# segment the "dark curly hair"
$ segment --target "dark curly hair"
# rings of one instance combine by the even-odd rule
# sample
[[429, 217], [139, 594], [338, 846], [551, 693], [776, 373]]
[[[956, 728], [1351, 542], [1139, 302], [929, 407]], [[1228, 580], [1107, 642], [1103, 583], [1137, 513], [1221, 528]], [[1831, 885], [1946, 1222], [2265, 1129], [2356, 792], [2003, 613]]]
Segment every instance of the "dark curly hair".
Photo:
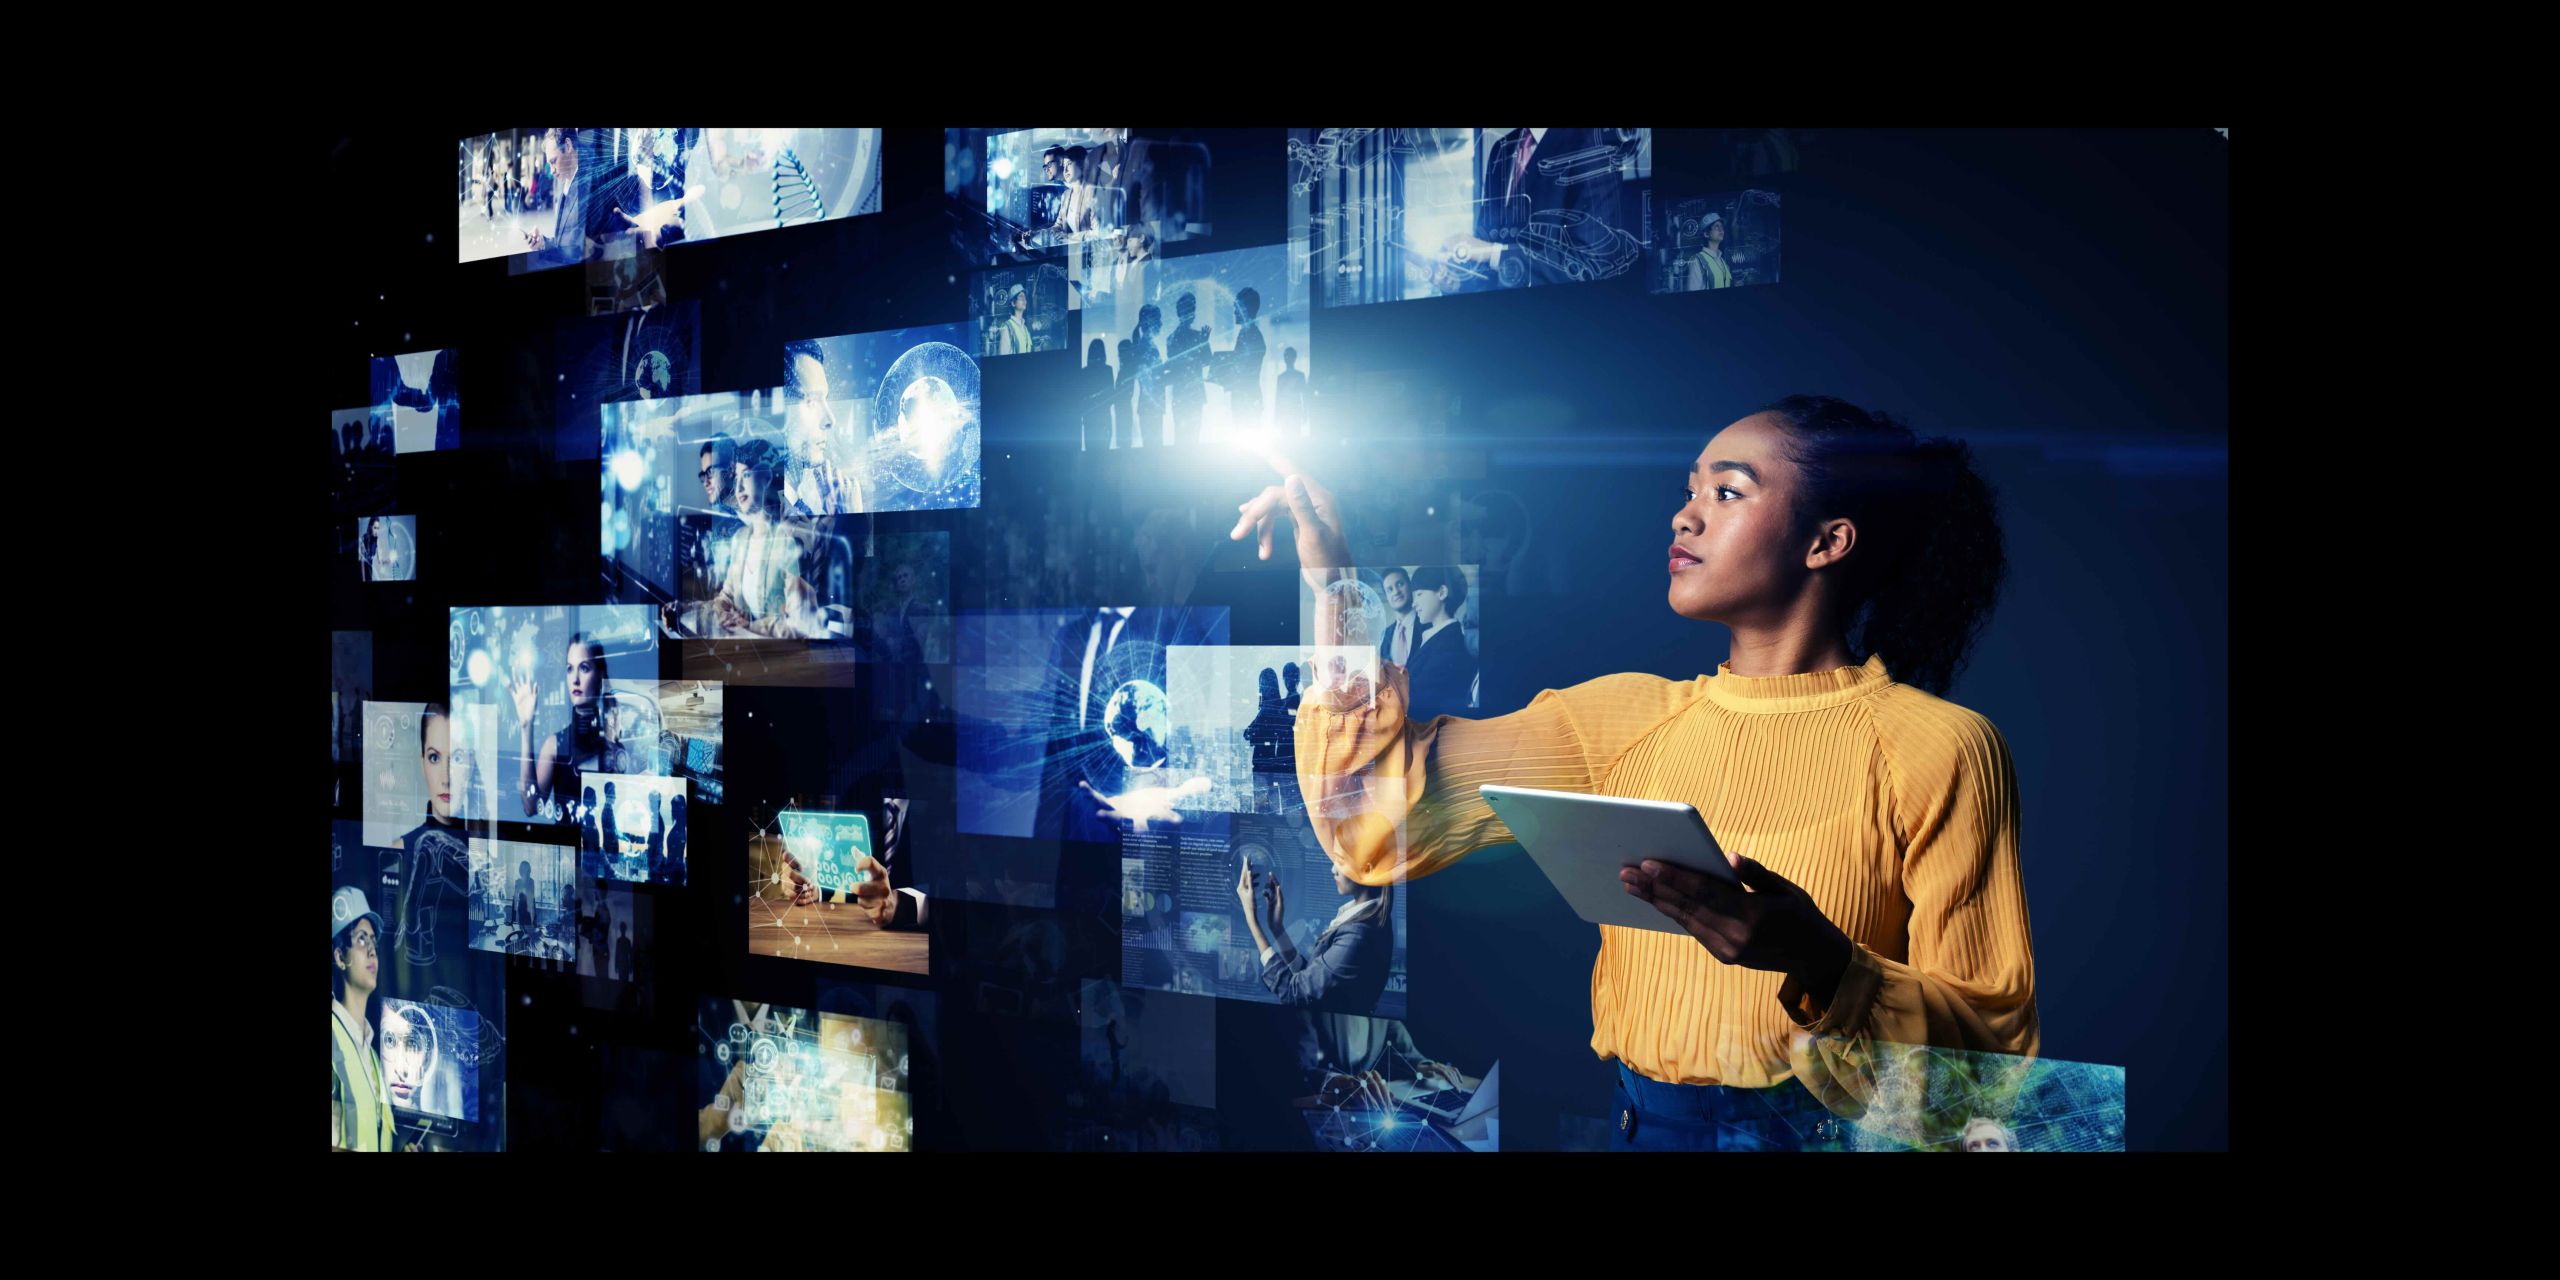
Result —
[[1848, 518], [1861, 534], [1859, 549], [1845, 561], [1847, 640], [1859, 657], [1881, 653], [1895, 679], [1943, 696], [1966, 665], [1972, 647], [1996, 605], [2008, 567], [1995, 490], [1974, 470], [1968, 445], [1948, 437], [1920, 438], [1901, 421], [1830, 396], [1790, 396], [1765, 407], [1789, 436], [1788, 454], [1806, 481], [1795, 499], [1793, 514], [1803, 525], [1825, 518]]

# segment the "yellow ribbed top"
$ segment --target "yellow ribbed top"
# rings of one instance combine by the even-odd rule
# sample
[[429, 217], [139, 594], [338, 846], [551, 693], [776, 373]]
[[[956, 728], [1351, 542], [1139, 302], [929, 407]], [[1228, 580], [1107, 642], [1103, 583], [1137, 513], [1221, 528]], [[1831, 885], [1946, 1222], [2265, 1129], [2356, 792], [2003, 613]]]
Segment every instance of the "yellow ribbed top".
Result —
[[1319, 839], [1352, 879], [1368, 885], [1431, 874], [1474, 850], [1514, 839], [1476, 790], [1489, 783], [1691, 803], [1728, 851], [1753, 858], [1802, 888], [1859, 946], [1827, 1009], [1818, 1007], [1784, 975], [1723, 964], [1690, 936], [1604, 926], [1591, 986], [1594, 1050], [1658, 1081], [1762, 1087], [1796, 1077], [1836, 1111], [1855, 1113], [1872, 1093], [1870, 1041], [2033, 1055], [2038, 1044], [2028, 920], [2017, 855], [2018, 805], [2013, 766], [2000, 733], [1981, 715], [1891, 679], [1880, 656], [1859, 667], [1767, 678], [1718, 673], [1684, 682], [1626, 673], [1539, 694], [1525, 710], [1489, 719], [1407, 724], [1405, 673], [1389, 664], [1372, 706], [1361, 690], [1307, 703], [1296, 724], [1299, 776]]

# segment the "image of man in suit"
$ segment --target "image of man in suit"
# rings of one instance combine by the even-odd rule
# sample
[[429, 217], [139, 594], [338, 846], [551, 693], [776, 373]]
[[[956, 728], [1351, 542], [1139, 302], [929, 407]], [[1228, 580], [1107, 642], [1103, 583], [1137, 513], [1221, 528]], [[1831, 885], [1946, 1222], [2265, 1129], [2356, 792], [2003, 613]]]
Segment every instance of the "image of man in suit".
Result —
[[1413, 607], [1410, 575], [1402, 567], [1389, 567], [1382, 576], [1381, 591], [1389, 612], [1388, 623], [1379, 643], [1380, 656], [1386, 662], [1409, 669], [1419, 630]]
[[593, 211], [589, 182], [582, 180], [581, 168], [593, 143], [582, 137], [583, 129], [548, 128], [543, 135], [544, 154], [555, 176], [556, 189], [554, 226], [550, 232], [527, 232], [528, 248], [547, 265], [569, 265], [586, 261], [600, 221]]
[[1432, 281], [1439, 293], [1470, 292], [1544, 284], [1615, 274], [1635, 258], [1617, 266], [1616, 243], [1623, 219], [1619, 161], [1611, 156], [1621, 141], [1622, 130], [1525, 128], [1508, 130], [1488, 147], [1475, 198], [1473, 231], [1450, 236], [1442, 245], [1443, 260]]

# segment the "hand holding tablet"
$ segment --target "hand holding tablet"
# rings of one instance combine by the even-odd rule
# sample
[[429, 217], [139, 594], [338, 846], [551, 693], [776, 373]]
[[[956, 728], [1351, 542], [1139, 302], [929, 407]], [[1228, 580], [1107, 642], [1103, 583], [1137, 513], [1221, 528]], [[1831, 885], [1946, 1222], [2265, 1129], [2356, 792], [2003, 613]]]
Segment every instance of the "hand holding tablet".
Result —
[[1593, 923], [1674, 933], [1690, 932], [1645, 899], [1631, 895], [1620, 879], [1620, 871], [1648, 860], [1739, 888], [1734, 865], [1693, 807], [1688, 804], [1486, 784], [1479, 791], [1581, 918]]

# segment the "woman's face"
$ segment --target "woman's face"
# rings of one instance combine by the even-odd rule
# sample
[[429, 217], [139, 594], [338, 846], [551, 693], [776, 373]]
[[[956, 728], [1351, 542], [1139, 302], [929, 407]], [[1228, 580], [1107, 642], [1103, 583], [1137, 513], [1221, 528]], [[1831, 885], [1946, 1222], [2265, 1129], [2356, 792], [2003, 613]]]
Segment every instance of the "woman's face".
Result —
[[602, 675], [598, 668], [600, 655], [594, 645], [574, 644], [568, 647], [566, 662], [566, 678], [569, 700], [573, 707], [590, 705], [601, 692]]
[[430, 798], [431, 814], [438, 820], [450, 822], [455, 818], [451, 782], [450, 747], [450, 717], [436, 716], [429, 719], [425, 728], [421, 760], [422, 775]]
[[1337, 868], [1333, 874], [1333, 882], [1338, 895], [1349, 896], [1357, 892], [1360, 887], [1348, 878]]
[[1684, 483], [1688, 499], [1672, 516], [1673, 541], [1670, 548], [1668, 602], [1682, 617], [1733, 624], [1782, 611], [1793, 601], [1809, 572], [1810, 538], [1797, 526], [1790, 508], [1802, 476], [1783, 451], [1784, 434], [1767, 415], [1755, 415], [1728, 426], [1706, 444]]
[[389, 1089], [395, 1106], [415, 1108], [430, 1069], [433, 1055], [431, 1030], [414, 1011], [395, 1007], [385, 1011], [382, 1029], [382, 1055]]
[[1447, 594], [1446, 588], [1438, 589], [1416, 589], [1411, 592], [1417, 618], [1426, 625], [1435, 624], [1448, 617], [1445, 605]]
[[764, 516], [762, 487], [757, 471], [741, 463], [735, 470], [736, 508], [742, 517], [760, 522]]

